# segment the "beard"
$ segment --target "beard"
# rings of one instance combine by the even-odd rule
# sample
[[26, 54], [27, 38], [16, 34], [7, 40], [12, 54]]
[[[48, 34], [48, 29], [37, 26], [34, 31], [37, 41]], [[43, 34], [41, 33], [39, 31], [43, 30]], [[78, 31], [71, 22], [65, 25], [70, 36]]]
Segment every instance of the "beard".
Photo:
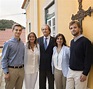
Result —
[[79, 34], [79, 32], [72, 32], [73, 37], [74, 36], [78, 36]]

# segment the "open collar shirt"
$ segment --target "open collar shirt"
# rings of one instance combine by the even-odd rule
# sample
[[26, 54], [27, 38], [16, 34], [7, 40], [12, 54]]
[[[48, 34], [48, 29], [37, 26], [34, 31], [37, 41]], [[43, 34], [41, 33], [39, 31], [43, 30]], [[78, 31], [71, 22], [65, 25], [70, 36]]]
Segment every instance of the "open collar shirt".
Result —
[[4, 69], [4, 73], [5, 73], [9, 72], [8, 67], [9, 66], [19, 66], [24, 64], [24, 43], [20, 40], [22, 39], [19, 40], [13, 37], [13, 39], [12, 37], [9, 41], [5, 42], [2, 53], [2, 60], [1, 60], [3, 71]]

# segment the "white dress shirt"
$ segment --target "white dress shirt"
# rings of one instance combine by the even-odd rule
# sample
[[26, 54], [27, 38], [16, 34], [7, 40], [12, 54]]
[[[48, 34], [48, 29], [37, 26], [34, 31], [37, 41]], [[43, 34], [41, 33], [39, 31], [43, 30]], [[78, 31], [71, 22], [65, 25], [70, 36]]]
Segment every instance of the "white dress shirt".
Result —
[[46, 37], [44, 36], [44, 42], [45, 44], [45, 40], [47, 37], [47, 47], [49, 45], [50, 37], [50, 35]]

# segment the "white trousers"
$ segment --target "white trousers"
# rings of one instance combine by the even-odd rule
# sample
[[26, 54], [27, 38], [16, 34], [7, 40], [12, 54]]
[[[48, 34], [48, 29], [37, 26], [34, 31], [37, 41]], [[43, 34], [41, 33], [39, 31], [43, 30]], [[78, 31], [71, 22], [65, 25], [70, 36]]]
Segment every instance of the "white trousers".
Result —
[[28, 89], [34, 89], [35, 87], [36, 82], [37, 78], [38, 72], [31, 74], [25, 74], [25, 79], [24, 77], [25, 81], [25, 88]]
[[80, 81], [80, 77], [83, 71], [76, 71], [69, 69], [67, 77], [66, 88], [67, 89], [87, 89], [87, 84], [88, 76], [86, 80], [87, 81], [82, 82]]

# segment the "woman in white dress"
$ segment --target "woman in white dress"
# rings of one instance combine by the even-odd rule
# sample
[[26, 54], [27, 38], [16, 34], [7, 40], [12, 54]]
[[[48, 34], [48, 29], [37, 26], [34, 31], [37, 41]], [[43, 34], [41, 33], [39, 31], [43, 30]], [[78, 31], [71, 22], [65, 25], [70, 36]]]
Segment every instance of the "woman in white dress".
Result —
[[39, 55], [40, 57], [39, 45], [37, 43], [37, 38], [35, 33], [33, 32], [32, 32], [28, 34], [27, 40], [28, 40], [25, 47], [25, 56], [24, 63], [25, 75], [25, 79], [24, 77], [25, 81], [25, 88], [28, 89], [34, 89], [35, 87], [35, 85], [37, 78], [39, 67]]
[[56, 45], [53, 49], [52, 64], [52, 71], [54, 74], [55, 81], [56, 89], [65, 89], [66, 85], [66, 79], [68, 71], [69, 63], [70, 51], [68, 46], [66, 46], [66, 42], [65, 38], [63, 34], [58, 34], [55, 39], [56, 43]]

